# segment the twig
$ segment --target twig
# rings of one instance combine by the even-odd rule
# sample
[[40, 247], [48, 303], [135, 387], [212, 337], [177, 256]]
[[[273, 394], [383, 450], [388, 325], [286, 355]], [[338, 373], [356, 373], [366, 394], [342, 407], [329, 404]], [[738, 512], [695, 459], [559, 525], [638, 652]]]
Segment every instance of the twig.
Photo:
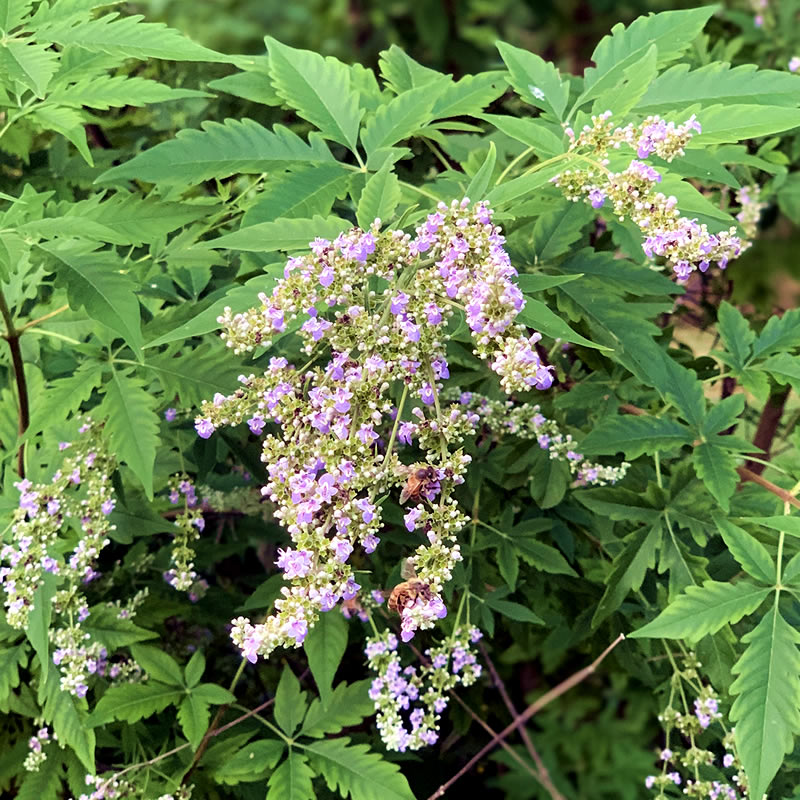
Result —
[[[566, 800], [553, 784], [548, 771], [535, 747], [525, 726], [521, 726], [518, 731], [530, 755], [537, 767], [540, 781], [554, 800]], [[517, 719], [519, 715], [508, 693], [504, 683], [496, 669], [483, 642], [478, 645], [494, 684], [513, 719]]]
[[[19, 403], [19, 410], [18, 433], [20, 437], [25, 433], [29, 425], [30, 417], [28, 393], [24, 367], [19, 340], [20, 332], [16, 329], [14, 322], [3, 293], [0, 291], [0, 314], [3, 319], [6, 330], [4, 337], [8, 343], [11, 353], [12, 362]], [[25, 477], [25, 452], [23, 443], [19, 448], [17, 462], [17, 471], [21, 479]]]
[[[599, 665], [624, 638], [624, 634], [620, 634], [618, 638], [611, 643], [590, 665], [577, 672], [540, 697], [500, 733], [498, 737], [501, 741], [526, 722], [543, 708], [594, 673]], [[475, 756], [450, 779], [428, 798], [428, 800], [436, 800], [444, 795], [447, 790], [460, 778], [468, 772], [489, 752], [494, 748], [496, 742], [492, 741], [481, 749]]]
[[761, 486], [774, 494], [786, 503], [788, 503], [800, 509], [800, 501], [789, 492], [785, 490], [744, 466], [737, 467], [737, 472], [743, 481], [751, 481]]
[[[754, 439], [753, 444], [766, 454], [764, 458], [769, 459], [770, 450], [778, 428], [791, 387], [787, 387], [769, 396], [761, 414]], [[755, 474], [761, 474], [766, 466], [749, 460], [744, 466]]]
[[69, 304], [64, 304], [58, 308], [42, 316], [28, 322], [16, 330], [19, 335], [20, 334], [29, 329], [69, 309]]

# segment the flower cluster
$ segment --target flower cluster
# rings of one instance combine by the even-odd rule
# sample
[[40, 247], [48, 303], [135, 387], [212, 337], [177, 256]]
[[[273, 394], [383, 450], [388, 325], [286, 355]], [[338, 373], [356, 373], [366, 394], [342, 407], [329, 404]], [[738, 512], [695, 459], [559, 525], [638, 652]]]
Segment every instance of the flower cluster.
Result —
[[[122, 798], [143, 798], [152, 797], [152, 794], [144, 794], [144, 789], [129, 781], [113, 775], [104, 777], [87, 774], [85, 780], [87, 786], [92, 787], [91, 794], [81, 794], [77, 800], [122, 800]], [[155, 800], [191, 800], [193, 786], [182, 786], [173, 793], [162, 794]]]
[[[84, 586], [100, 576], [94, 567], [99, 553], [110, 542], [106, 535], [115, 528], [108, 519], [115, 506], [110, 479], [116, 462], [101, 446], [98, 429], [88, 422], [80, 427], [81, 438], [75, 443], [62, 442], [58, 448], [66, 453], [61, 467], [54, 475], [50, 484], [33, 484], [27, 479], [14, 484], [21, 494], [12, 529], [14, 542], [0, 549], [0, 559], [8, 565], [0, 568], [0, 581], [6, 592], [7, 622], [15, 628], [25, 629], [33, 604], [33, 598], [47, 572], [55, 575], [62, 585], [53, 598], [53, 607], [61, 622], [52, 628], [49, 635], [54, 646], [53, 662], [62, 669], [61, 688], [82, 698], [88, 689], [86, 678], [94, 671], [91, 667], [106, 658], [103, 649], [98, 642], [87, 643], [88, 636], [81, 626], [90, 614], [83, 592]], [[62, 561], [57, 552], [59, 533], [67, 533], [71, 523], [80, 528], [80, 536], [72, 552]]]
[[566, 462], [578, 485], [604, 485], [616, 483], [624, 477], [630, 464], [624, 461], [618, 466], [607, 466], [586, 459], [578, 450], [578, 446], [570, 434], [563, 433], [558, 424], [542, 415], [539, 405], [515, 403], [511, 401], [497, 401], [476, 393], [454, 390], [452, 396], [458, 396], [459, 402], [465, 409], [466, 416], [476, 429], [481, 425], [497, 437], [505, 433], [524, 439], [536, 440], [541, 448], [548, 451], [550, 459]]
[[[645, 787], [657, 791], [656, 798], [670, 797], [667, 790], [679, 786], [685, 796], [710, 800], [741, 800], [748, 796], [746, 776], [735, 750], [734, 730], [727, 731], [719, 707], [719, 700], [713, 688], [700, 682], [698, 670], [701, 666], [692, 652], [684, 656], [684, 665], [675, 671], [671, 680], [669, 702], [659, 718], [665, 729], [666, 745], [657, 755], [661, 766], [660, 773], [646, 776]], [[721, 759], [710, 748], [716, 739], [725, 751]], [[686, 697], [696, 694], [693, 704], [689, 706]], [[700, 746], [701, 736], [708, 745]], [[731, 770], [732, 774], [726, 775], [725, 770]]]
[[[741, 209], [736, 217], [748, 239], [755, 238], [761, 213], [768, 205], [760, 200], [761, 187], [754, 184], [741, 187], [736, 194], [736, 200]], [[742, 251], [750, 246], [750, 242], [746, 240], [742, 242]]]
[[570, 128], [566, 129], [574, 159], [587, 164], [585, 168], [568, 169], [550, 180], [573, 202], [582, 200], [598, 210], [608, 202], [614, 215], [621, 220], [630, 219], [640, 228], [645, 239], [642, 246], [647, 258], [664, 257], [681, 282], [697, 269], [705, 272], [713, 261], [722, 269], [742, 251], [742, 242], [734, 227], [718, 233], [709, 232], [706, 225], [680, 215], [676, 199], [655, 189], [663, 177], [653, 167], [641, 160], [633, 159], [623, 171], [613, 172], [608, 168], [611, 151], [617, 150], [624, 144], [635, 150], [638, 159], [656, 155], [668, 162], [684, 154], [684, 148], [695, 132], [701, 132], [701, 125], [693, 116], [680, 126], [656, 116], [647, 117], [641, 124], [615, 128], [609, 120], [610, 111], [592, 117], [592, 126], [586, 125], [578, 136]]
[[205, 522], [194, 487], [188, 476], [180, 475], [172, 479], [169, 485], [169, 500], [174, 505], [178, 504], [183, 496], [183, 508], [177, 513], [174, 524], [177, 529], [171, 553], [172, 566], [164, 575], [164, 579], [178, 591], [191, 591], [198, 582], [198, 576], [194, 569], [193, 559], [195, 555], [190, 543], [198, 539], [205, 526]]
[[[207, 439], [218, 427], [246, 423], [251, 433], [262, 438], [262, 460], [267, 466], [268, 480], [261, 493], [275, 505], [274, 516], [291, 536], [292, 546], [280, 550], [277, 562], [289, 584], [275, 604], [275, 613], [258, 626], [243, 618], [234, 619], [232, 638], [251, 662], [280, 646], [299, 646], [320, 613], [355, 597], [360, 589], [350, 560], [371, 554], [378, 546], [383, 514], [378, 499], [394, 489], [414, 483], [420, 491], [404, 492], [402, 501], [411, 503], [404, 520], [408, 531], [424, 535], [410, 561], [425, 589], [403, 615], [405, 634], [429, 627], [446, 612], [439, 593], [461, 555], [456, 536], [467, 520], [450, 493], [463, 479], [470, 458], [455, 447], [466, 430], [461, 411], [442, 407], [440, 396], [448, 376], [447, 347], [456, 314], [464, 320], [472, 335], [475, 355], [489, 363], [507, 392], [550, 387], [552, 369], [541, 362], [534, 346], [540, 338], [515, 321], [524, 304], [501, 234], [485, 204], [465, 201], [440, 206], [411, 235], [397, 230], [381, 231], [379, 219], [367, 232], [355, 227], [333, 241], [315, 239], [308, 255], [290, 258], [271, 296], [260, 295], [261, 306], [235, 315], [228, 308], [219, 319], [227, 345], [238, 353], [269, 345], [276, 334], [297, 330], [308, 363], [298, 368], [282, 357], [272, 357], [265, 375], [240, 376], [240, 387], [228, 396], [218, 394], [204, 405], [195, 425], [199, 435]], [[423, 452], [424, 460], [410, 466], [401, 461], [395, 445], [413, 443]]]
[[750, 0], [750, 4], [754, 14], [753, 21], [756, 28], [773, 28], [775, 25], [775, 17], [769, 4], [769, 0]]
[[[29, 751], [23, 765], [25, 769], [30, 772], [38, 772], [41, 765], [47, 760], [47, 754], [44, 747], [51, 739], [51, 733], [47, 727], [42, 727], [30, 738], [28, 743]], [[54, 734], [52, 738], [56, 738]]]
[[419, 669], [412, 665], [402, 667], [397, 651], [398, 638], [389, 631], [368, 639], [365, 651], [370, 669], [378, 675], [372, 681], [369, 696], [374, 701], [377, 714], [377, 725], [387, 749], [403, 752], [434, 744], [438, 739], [439, 721], [448, 704], [447, 693], [457, 686], [469, 686], [477, 680], [483, 670], [470, 646], [483, 636], [477, 628], [467, 630], [458, 629], [442, 644], [424, 651], [428, 661]]
[[789, 71], [793, 73], [797, 73], [800, 69], [800, 56], [793, 56], [788, 63], [788, 67]]

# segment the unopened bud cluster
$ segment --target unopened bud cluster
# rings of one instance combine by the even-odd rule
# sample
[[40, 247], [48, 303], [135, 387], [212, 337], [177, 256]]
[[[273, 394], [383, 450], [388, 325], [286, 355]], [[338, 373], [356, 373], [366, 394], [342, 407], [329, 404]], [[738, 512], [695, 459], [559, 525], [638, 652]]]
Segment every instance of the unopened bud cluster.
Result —
[[193, 561], [195, 553], [191, 543], [198, 539], [205, 526], [205, 522], [193, 484], [186, 475], [179, 475], [169, 482], [169, 499], [171, 504], [176, 505], [182, 502], [182, 508], [178, 510], [174, 523], [176, 531], [171, 551], [172, 566], [164, 575], [164, 579], [178, 591], [190, 591], [198, 581], [198, 576], [195, 570]]
[[[576, 161], [588, 163], [586, 167], [566, 170], [552, 179], [568, 199], [577, 202], [582, 200], [598, 209], [609, 203], [613, 213], [622, 221], [628, 218], [637, 225], [645, 238], [642, 247], [647, 258], [664, 257], [680, 281], [685, 281], [694, 270], [706, 271], [713, 261], [722, 269], [742, 251], [742, 242], [735, 227], [712, 234], [705, 225], [681, 215], [677, 207], [677, 199], [656, 190], [663, 176], [643, 160], [654, 154], [668, 162], [682, 155], [694, 132], [701, 133], [700, 123], [693, 116], [680, 126], [656, 116], [647, 117], [641, 124], [615, 128], [610, 121], [611, 111], [592, 117], [592, 125], [586, 125], [578, 137], [570, 128], [566, 129]], [[608, 168], [611, 152], [618, 150], [624, 144], [634, 149], [639, 160], [633, 159], [623, 171], [613, 172]]]
[[[446, 612], [440, 593], [461, 555], [456, 536], [467, 520], [450, 494], [463, 479], [470, 458], [455, 447], [469, 429], [458, 409], [443, 407], [439, 397], [450, 374], [445, 352], [451, 331], [462, 318], [471, 332], [475, 356], [488, 362], [507, 392], [550, 387], [552, 368], [542, 364], [534, 346], [540, 337], [515, 321], [526, 302], [514, 280], [517, 274], [503, 246], [505, 240], [485, 204], [465, 201], [439, 206], [411, 235], [398, 230], [381, 231], [378, 219], [368, 232], [354, 227], [334, 240], [315, 239], [308, 255], [291, 258], [271, 295], [260, 295], [261, 306], [235, 315], [228, 309], [220, 318], [226, 342], [237, 354], [268, 345], [276, 335], [296, 329], [309, 363], [298, 368], [283, 357], [272, 357], [264, 375], [240, 376], [240, 388], [204, 404], [195, 429], [205, 439], [222, 426], [246, 424], [253, 435], [262, 437], [262, 456], [269, 478], [261, 493], [275, 505], [274, 516], [290, 535], [293, 547], [279, 549], [277, 562], [287, 582], [271, 616], [256, 626], [244, 617], [234, 620], [232, 638], [251, 662], [280, 646], [299, 647], [319, 614], [356, 597], [360, 589], [351, 561], [372, 553], [379, 544], [383, 513], [378, 499], [402, 486], [406, 529], [421, 539], [410, 562], [423, 589], [401, 610], [404, 638], [431, 626]], [[423, 457], [411, 465], [401, 461], [396, 447], [414, 443]]]
[[439, 721], [448, 704], [448, 692], [458, 686], [471, 686], [483, 672], [471, 647], [483, 635], [476, 627], [469, 630], [458, 629], [440, 645], [424, 651], [428, 661], [419, 667], [411, 665], [403, 667], [398, 652], [398, 638], [389, 631], [368, 639], [365, 651], [370, 669], [376, 673], [368, 695], [375, 703], [378, 730], [387, 749], [399, 751], [415, 750], [434, 744], [439, 738]]

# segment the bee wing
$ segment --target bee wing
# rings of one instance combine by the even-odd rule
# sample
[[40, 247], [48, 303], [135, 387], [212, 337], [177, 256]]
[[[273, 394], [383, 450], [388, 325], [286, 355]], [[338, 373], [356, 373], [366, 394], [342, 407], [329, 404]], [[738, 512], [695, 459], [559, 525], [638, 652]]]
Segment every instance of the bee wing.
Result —
[[406, 581], [413, 579], [417, 577], [415, 568], [412, 561], [409, 559], [404, 559], [401, 566], [401, 574], [402, 578]]
[[399, 502], [401, 506], [410, 498], [410, 493], [408, 485], [405, 485], [402, 490], [400, 495]]

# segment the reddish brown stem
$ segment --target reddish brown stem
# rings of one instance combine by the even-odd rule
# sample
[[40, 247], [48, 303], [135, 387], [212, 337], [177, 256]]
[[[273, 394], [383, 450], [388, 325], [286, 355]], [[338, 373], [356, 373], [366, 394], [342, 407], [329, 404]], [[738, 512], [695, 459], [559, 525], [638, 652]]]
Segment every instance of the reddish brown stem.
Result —
[[[757, 454], [766, 460], [770, 459], [770, 449], [776, 434], [788, 395], [791, 387], [787, 387], [770, 395], [763, 409], [753, 442], [755, 446], [761, 449], [765, 455]], [[747, 469], [756, 474], [761, 474], [767, 465], [748, 461], [745, 465]]]
[[[16, 328], [11, 314], [3, 294], [0, 291], [0, 315], [3, 319], [6, 330], [4, 337], [9, 345], [17, 390], [19, 411], [18, 432], [20, 437], [24, 434], [29, 425], [30, 417], [28, 393], [23, 360], [20, 345], [20, 332]], [[24, 444], [21, 444], [18, 452], [17, 463], [17, 471], [21, 479], [25, 477], [24, 454]]]
[[770, 491], [786, 503], [788, 503], [800, 509], [800, 501], [788, 491], [765, 479], [760, 475], [743, 466], [736, 469], [742, 481], [751, 481]]
[[[608, 646], [592, 664], [577, 672], [540, 697], [510, 724], [499, 733], [498, 739], [503, 740], [510, 734], [524, 724], [543, 708], [594, 673], [599, 665], [624, 638], [622, 633], [618, 638]], [[463, 767], [450, 779], [427, 799], [436, 800], [444, 795], [447, 790], [460, 778], [468, 772], [488, 753], [495, 747], [496, 742], [492, 741], [485, 746]]]

